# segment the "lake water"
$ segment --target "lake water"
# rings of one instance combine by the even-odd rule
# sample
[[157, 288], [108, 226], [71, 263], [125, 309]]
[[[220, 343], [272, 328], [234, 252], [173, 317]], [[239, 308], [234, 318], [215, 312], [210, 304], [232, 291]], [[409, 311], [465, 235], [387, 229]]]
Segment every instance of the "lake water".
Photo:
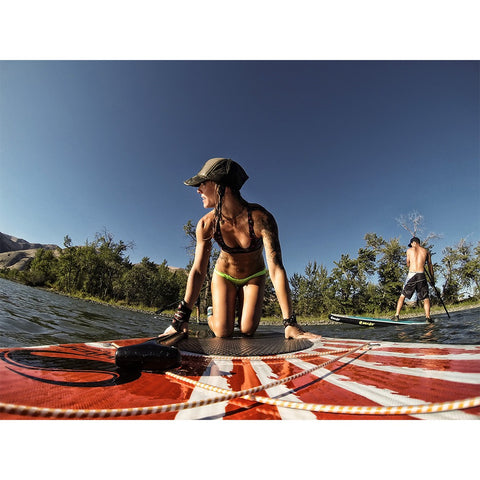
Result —
[[[162, 332], [171, 322], [165, 317], [122, 309], [73, 298], [42, 290], [29, 287], [0, 278], [0, 347], [11, 347], [112, 340], [124, 338], [153, 337]], [[394, 325], [387, 327], [368, 328], [344, 324], [309, 326], [308, 330], [328, 337], [364, 339], [368, 340], [452, 344], [480, 344], [480, 308], [454, 312], [450, 312], [451, 319], [446, 314], [434, 315], [435, 324], [411, 326]], [[259, 331], [283, 331], [283, 327], [265, 326], [260, 325]], [[195, 328], [194, 321], [191, 329]]]

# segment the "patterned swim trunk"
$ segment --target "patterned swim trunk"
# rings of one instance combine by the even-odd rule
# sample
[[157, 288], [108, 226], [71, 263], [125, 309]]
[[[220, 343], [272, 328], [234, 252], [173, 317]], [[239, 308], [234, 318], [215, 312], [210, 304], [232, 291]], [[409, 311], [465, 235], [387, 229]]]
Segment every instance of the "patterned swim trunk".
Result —
[[409, 272], [402, 293], [409, 300], [413, 295], [415, 291], [419, 300], [423, 300], [429, 298], [429, 289], [425, 273], [423, 272], [418, 273], [416, 272]]

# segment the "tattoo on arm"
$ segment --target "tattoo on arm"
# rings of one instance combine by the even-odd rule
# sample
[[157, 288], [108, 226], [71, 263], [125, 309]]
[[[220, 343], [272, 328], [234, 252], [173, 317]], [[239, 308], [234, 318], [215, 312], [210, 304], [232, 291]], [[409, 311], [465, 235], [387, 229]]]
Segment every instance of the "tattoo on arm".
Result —
[[262, 226], [264, 233], [265, 238], [271, 250], [269, 254], [271, 260], [274, 264], [283, 268], [281, 249], [278, 233], [278, 228], [276, 223], [274, 219], [270, 214], [266, 213], [266, 214], [262, 221]]

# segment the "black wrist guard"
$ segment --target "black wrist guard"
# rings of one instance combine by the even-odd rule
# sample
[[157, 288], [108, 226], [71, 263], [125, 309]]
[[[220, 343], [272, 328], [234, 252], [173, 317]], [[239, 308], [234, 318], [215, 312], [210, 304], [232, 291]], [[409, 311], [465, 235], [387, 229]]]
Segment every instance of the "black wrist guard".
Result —
[[178, 332], [180, 332], [182, 323], [187, 322], [188, 324], [192, 310], [187, 307], [186, 303], [182, 300], [178, 306], [177, 310], [172, 321], [172, 325], [174, 329]]
[[283, 320], [283, 323], [285, 328], [288, 326], [297, 326], [296, 314], [292, 314], [289, 318]]

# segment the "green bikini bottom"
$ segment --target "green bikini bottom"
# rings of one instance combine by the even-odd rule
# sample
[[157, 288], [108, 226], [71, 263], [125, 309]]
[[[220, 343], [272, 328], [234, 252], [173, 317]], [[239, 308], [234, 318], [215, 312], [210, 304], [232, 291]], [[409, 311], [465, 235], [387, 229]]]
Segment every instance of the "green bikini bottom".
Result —
[[220, 276], [228, 280], [236, 286], [244, 286], [250, 280], [257, 277], [264, 275], [269, 271], [266, 268], [256, 273], [245, 278], [239, 279], [233, 277], [229, 275], [214, 269], [214, 272]]

